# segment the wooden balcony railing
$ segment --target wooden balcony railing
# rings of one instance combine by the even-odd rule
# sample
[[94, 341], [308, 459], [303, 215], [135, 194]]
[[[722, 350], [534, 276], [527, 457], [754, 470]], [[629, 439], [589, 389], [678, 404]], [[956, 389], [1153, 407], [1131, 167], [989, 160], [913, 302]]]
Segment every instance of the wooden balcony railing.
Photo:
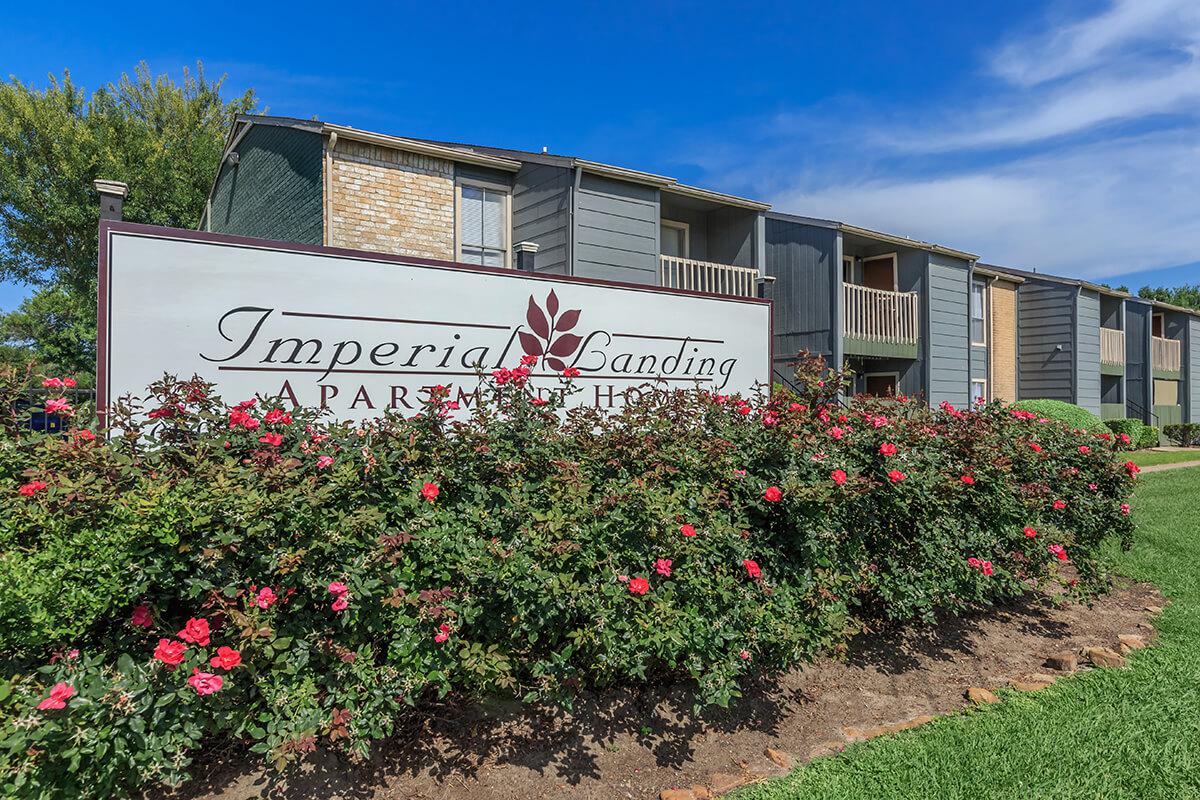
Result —
[[1113, 365], [1125, 365], [1126, 356], [1125, 331], [1100, 327], [1100, 359], [1102, 363]]
[[875, 289], [847, 283], [843, 285], [844, 315], [844, 336], [867, 341], [882, 342], [898, 344], [916, 344], [919, 336], [918, 294], [914, 292], [903, 293]]
[[757, 295], [757, 280], [759, 274], [757, 269], [670, 256], [660, 255], [660, 284], [664, 287], [718, 294], [752, 297]]
[[1163, 338], [1155, 336], [1152, 340], [1152, 363], [1154, 369], [1178, 372], [1181, 370], [1181, 353], [1180, 340]]

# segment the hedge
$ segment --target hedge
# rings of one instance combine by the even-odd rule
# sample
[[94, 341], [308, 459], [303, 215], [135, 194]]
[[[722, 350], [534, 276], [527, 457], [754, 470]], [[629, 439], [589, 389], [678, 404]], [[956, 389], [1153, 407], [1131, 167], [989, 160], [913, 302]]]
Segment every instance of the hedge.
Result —
[[1094, 433], [1106, 432], [1107, 427], [1100, 418], [1091, 412], [1079, 406], [1061, 401], [1048, 399], [1031, 399], [1016, 402], [1011, 405], [1012, 408], [1033, 413], [1039, 416], [1060, 422], [1075, 428]]
[[[584, 407], [560, 413], [561, 398], [536, 399], [527, 385], [529, 363], [485, 377], [468, 410], [435, 388], [420, 414], [342, 425], [259, 398], [226, 407], [204, 381], [164, 378], [143, 402], [116, 414], [117, 434], [107, 441], [84, 426], [56, 438], [9, 428], [0, 443], [0, 640], [1, 779], [6, 795], [104, 797], [177, 785], [188, 778], [191, 754], [205, 742], [239, 743], [281, 767], [320, 744], [360, 756], [429, 698], [502, 696], [565, 703], [587, 689], [691, 679], [703, 703], [728, 704], [751, 673], [783, 670], [821, 653], [836, 653], [864, 626], [957, 613], [1058, 585], [1082, 596], [1106, 586], [1100, 552], [1106, 539], [1132, 540], [1128, 500], [1137, 467], [1113, 456], [1113, 435], [1095, 436], [1001, 405], [931, 410], [918, 400], [864, 399], [839, 407], [840, 376], [813, 358], [797, 372], [805, 394], [747, 398], [691, 390], [651, 393], [612, 413]], [[571, 375], [561, 377], [563, 394], [575, 391]]]
[[1163, 428], [1163, 433], [1172, 440], [1179, 446], [1188, 447], [1195, 446], [1200, 444], [1200, 423], [1183, 423], [1168, 425]]

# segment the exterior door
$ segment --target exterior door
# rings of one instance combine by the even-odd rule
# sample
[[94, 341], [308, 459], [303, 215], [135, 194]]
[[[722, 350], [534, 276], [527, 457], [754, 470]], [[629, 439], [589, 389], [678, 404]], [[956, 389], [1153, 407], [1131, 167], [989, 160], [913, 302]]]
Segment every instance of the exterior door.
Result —
[[888, 291], [896, 291], [895, 259], [891, 256], [869, 259], [862, 261], [863, 279], [863, 285], [870, 288]]
[[894, 396], [898, 394], [897, 377], [892, 374], [869, 374], [865, 376], [865, 394], [877, 397]]

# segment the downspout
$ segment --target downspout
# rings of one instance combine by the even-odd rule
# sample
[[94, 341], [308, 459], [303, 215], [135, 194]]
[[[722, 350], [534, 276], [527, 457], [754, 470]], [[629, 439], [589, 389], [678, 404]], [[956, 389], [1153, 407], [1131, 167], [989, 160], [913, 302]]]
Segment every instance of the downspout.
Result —
[[1072, 310], [1071, 344], [1072, 350], [1071, 389], [1072, 402], [1077, 405], [1082, 401], [1079, 392], [1079, 370], [1080, 366], [1079, 341], [1080, 332], [1079, 325], [1079, 304], [1082, 299], [1082, 287], [1077, 287]]
[[333, 224], [332, 211], [333, 207], [332, 194], [334, 182], [332, 177], [333, 153], [337, 143], [338, 135], [336, 131], [330, 131], [325, 156], [323, 187], [324, 194], [323, 203], [324, 224], [323, 229], [323, 244], [331, 245], [333, 237]]
[[580, 190], [582, 173], [582, 166], [576, 165], [574, 169], [571, 197], [569, 208], [569, 227], [567, 275], [574, 275], [576, 271], [575, 266], [576, 246], [575, 248], [578, 194]]

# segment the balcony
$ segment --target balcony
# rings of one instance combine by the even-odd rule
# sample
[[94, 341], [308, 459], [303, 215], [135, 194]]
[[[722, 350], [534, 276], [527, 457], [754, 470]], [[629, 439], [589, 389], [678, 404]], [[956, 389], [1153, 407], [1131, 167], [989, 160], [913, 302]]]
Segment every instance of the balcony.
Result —
[[1100, 327], [1100, 353], [1101, 371], [1107, 373], [1108, 369], [1113, 369], [1115, 374], [1123, 374], [1124, 365], [1126, 361], [1126, 347], [1125, 334], [1124, 330]]
[[894, 292], [848, 283], [843, 283], [843, 328], [845, 352], [849, 354], [886, 357], [916, 358], [919, 333], [919, 301], [917, 292]]
[[1174, 339], [1169, 339], [1157, 336], [1152, 336], [1152, 363], [1155, 373], [1168, 373], [1167, 377], [1178, 379], [1181, 372], [1181, 341]]
[[697, 260], [674, 256], [660, 255], [660, 285], [664, 287], [716, 294], [750, 297], [757, 296], [757, 280], [759, 274], [757, 269]]

